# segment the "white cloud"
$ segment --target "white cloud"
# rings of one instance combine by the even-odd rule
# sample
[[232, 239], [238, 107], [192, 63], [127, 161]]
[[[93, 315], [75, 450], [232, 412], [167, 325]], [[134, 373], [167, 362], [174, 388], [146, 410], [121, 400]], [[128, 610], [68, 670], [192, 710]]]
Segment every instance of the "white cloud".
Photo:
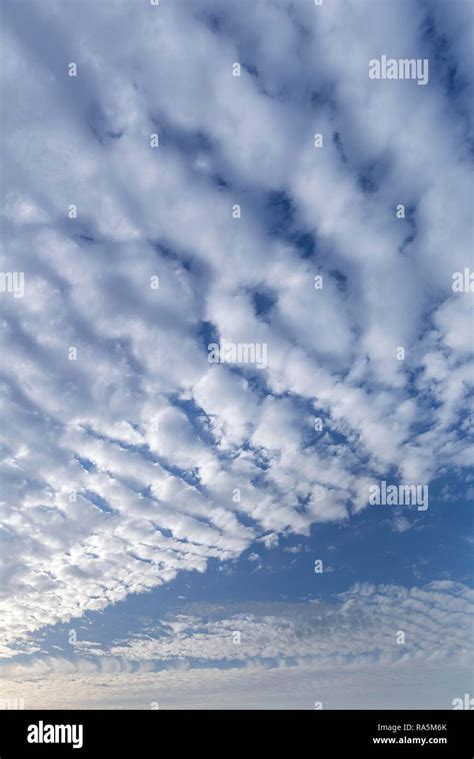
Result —
[[[465, 411], [473, 370], [468, 358], [471, 304], [468, 294], [453, 294], [450, 274], [469, 265], [471, 234], [470, 183], [464, 116], [450, 107], [443, 84], [433, 72], [429, 87], [411, 87], [412, 82], [370, 82], [366, 63], [378, 49], [404, 54], [426, 49], [418, 34], [423, 19], [421, 5], [334, 2], [323, 7], [268, 0], [241, 13], [237, 3], [220, 7], [223, 31], [216, 35], [202, 19], [214, 2], [138, 4], [125, 0], [104, 4], [31, 3], [4, 3], [2, 99], [8, 105], [3, 133], [4, 216], [0, 271], [25, 271], [25, 298], [0, 293], [3, 416], [0, 431], [2, 491], [1, 612], [4, 646], [31, 629], [75, 617], [171, 579], [181, 570], [205, 571], [208, 559], [232, 560], [264, 534], [275, 543], [281, 531], [307, 535], [313, 522], [346, 521], [350, 512], [364, 508], [367, 481], [393, 470], [407, 481], [426, 482], [444, 467], [469, 465]], [[202, 330], [207, 321], [227, 340], [268, 344], [268, 366], [258, 383], [223, 366], [209, 366]], [[315, 234], [316, 257], [302, 259], [295, 239], [272, 231], [267, 193], [284, 191], [293, 204], [295, 230]], [[464, 51], [472, 15], [459, 7], [448, 23], [450, 39]], [[256, 316], [251, 293], [269, 288], [276, 300], [265, 319]], [[414, 207], [414, 227], [393, 217], [396, 203]], [[232, 62], [255, 64], [257, 76], [243, 66], [242, 77], [232, 77]], [[312, 408], [325, 419], [323, 432], [314, 438]], [[67, 77], [68, 60], [78, 62], [78, 78]], [[314, 149], [314, 132], [324, 133], [324, 149]], [[160, 148], [150, 148], [150, 133], [160, 133]], [[242, 205], [242, 219], [232, 220], [232, 204]], [[314, 275], [323, 273], [324, 289], [314, 290]], [[446, 20], [446, 11], [437, 3], [434, 18]], [[398, 345], [406, 349], [405, 362], [395, 359]], [[68, 219], [69, 205], [77, 205], [77, 219]], [[70, 347], [77, 348], [77, 361], [67, 358]], [[344, 435], [345, 445], [335, 445], [333, 435]], [[159, 290], [149, 287], [153, 276], [159, 277]]]
[[[136, 632], [131, 638], [105, 645], [80, 639], [74, 648], [75, 658], [29, 656], [29, 660], [0, 666], [5, 692], [10, 698], [21, 692], [29, 708], [55, 708], [59, 694], [67, 694], [65, 702], [80, 708], [147, 708], [150, 701], [159, 701], [162, 708], [314, 708], [314, 701], [324, 701], [324, 708], [451, 708], [452, 699], [465, 692], [472, 663], [471, 634], [474, 593], [464, 586], [450, 582], [436, 582], [422, 588], [360, 585], [343, 594], [336, 604], [300, 603], [192, 604], [183, 608], [179, 614], [168, 614], [158, 627]], [[406, 634], [403, 646], [396, 643], [400, 630]], [[234, 639], [235, 630], [241, 634], [238, 646]], [[199, 701], [197, 683], [202, 684]]]

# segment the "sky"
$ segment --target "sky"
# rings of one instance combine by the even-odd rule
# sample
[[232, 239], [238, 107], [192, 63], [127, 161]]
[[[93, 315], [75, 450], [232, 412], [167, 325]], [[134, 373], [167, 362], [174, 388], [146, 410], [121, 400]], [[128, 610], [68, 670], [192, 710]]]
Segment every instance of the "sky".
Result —
[[[0, 276], [0, 705], [19, 703], [25, 708], [144, 709], [270, 708], [275, 709], [452, 708], [453, 700], [473, 691], [473, 315], [473, 5], [460, 0], [158, 0], [0, 0], [1, 219]], [[421, 66], [404, 72], [398, 61], [414, 60]], [[369, 75], [374, 60], [380, 62], [379, 79]]]

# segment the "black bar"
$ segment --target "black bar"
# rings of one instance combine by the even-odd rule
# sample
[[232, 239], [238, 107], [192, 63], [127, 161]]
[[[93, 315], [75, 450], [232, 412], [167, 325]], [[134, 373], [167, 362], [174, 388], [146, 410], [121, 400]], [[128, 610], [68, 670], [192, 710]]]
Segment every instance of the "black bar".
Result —
[[[33, 756], [63, 757], [106, 756], [158, 757], [211, 755], [220, 756], [242, 752], [244, 757], [263, 751], [266, 758], [271, 752], [312, 757], [369, 756], [450, 757], [473, 759], [474, 749], [472, 712], [459, 710], [343, 711], [203, 711], [148, 710], [72, 711], [31, 711], [14, 710], [0, 712], [0, 759], [16, 759]], [[69, 740], [71, 743], [49, 743], [49, 738]], [[42, 743], [27, 742], [28, 735], [32, 739], [43, 739]]]

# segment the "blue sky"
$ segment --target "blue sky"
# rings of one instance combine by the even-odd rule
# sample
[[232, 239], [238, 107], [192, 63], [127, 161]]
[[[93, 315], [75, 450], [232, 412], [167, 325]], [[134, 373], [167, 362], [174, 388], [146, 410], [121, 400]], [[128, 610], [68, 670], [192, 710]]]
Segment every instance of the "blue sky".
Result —
[[[375, 0], [264, 0], [233, 3], [216, 0], [105, 1], [1, 0], [2, 201], [0, 268], [0, 696], [24, 698], [26, 708], [151, 708], [315, 708], [447, 708], [472, 687], [472, 504], [474, 489], [472, 430], [472, 171], [472, 52], [474, 9], [464, 0], [382, 3]], [[429, 78], [370, 79], [369, 61], [380, 58], [428, 61]], [[427, 489], [430, 502], [369, 503], [371, 489], [382, 484]], [[223, 342], [236, 351], [230, 360], [210, 363], [210, 345]], [[454, 278], [467, 270], [465, 287], [453, 289]], [[24, 277], [22, 291], [15, 291], [13, 274]]]

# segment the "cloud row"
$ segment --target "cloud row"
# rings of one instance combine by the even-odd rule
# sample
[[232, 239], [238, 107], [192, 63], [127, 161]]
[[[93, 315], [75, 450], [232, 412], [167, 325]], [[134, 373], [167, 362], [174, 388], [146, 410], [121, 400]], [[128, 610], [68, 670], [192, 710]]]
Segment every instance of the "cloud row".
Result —
[[[234, 559], [257, 538], [291, 532], [305, 535], [313, 523], [343, 520], [368, 504], [368, 483], [390, 473], [405, 482], [423, 483], [455, 466], [460, 473], [469, 463], [468, 393], [473, 377], [469, 348], [472, 293], [452, 293], [452, 274], [470, 263], [470, 88], [465, 62], [472, 17], [464, 4], [454, 3], [449, 20], [443, 4], [421, 5], [334, 2], [321, 7], [283, 1], [240, 6], [202, 1], [149, 5], [120, 0], [83, 9], [80, 3], [32, 2], [4, 4], [2, 97], [8, 104], [2, 159], [6, 179], [1, 270], [25, 272], [24, 298], [0, 292], [2, 372], [0, 604], [4, 645], [37, 628], [76, 617], [168, 581], [181, 570], [205, 571], [209, 559]], [[367, 60], [389, 49], [396, 55], [432, 57], [430, 85], [369, 80]], [[208, 363], [207, 345], [215, 339], [268, 346], [267, 369]], [[398, 203], [406, 205], [406, 219], [395, 218]], [[323, 148], [314, 148], [314, 133], [323, 134]], [[77, 77], [68, 77], [68, 63], [77, 64]], [[242, 63], [241, 77], [231, 75], [236, 61]], [[440, 28], [448, 27], [440, 56]], [[151, 148], [150, 135], [159, 135], [159, 148]]]
[[472, 641], [473, 591], [453, 582], [434, 582], [425, 587], [408, 589], [396, 586], [356, 585], [333, 603], [195, 604], [165, 616], [160, 624], [137, 625], [127, 638], [104, 644], [78, 637], [72, 653], [38, 654], [0, 667], [4, 697], [26, 699], [26, 708], [47, 704], [50, 709], [58, 702], [58, 694], [63, 694], [64, 703], [93, 709], [98, 700], [112, 708], [150, 708], [152, 701], [164, 708], [314, 708], [315, 701], [322, 701], [327, 708], [390, 708], [451, 708], [452, 699], [465, 693], [472, 664]]

